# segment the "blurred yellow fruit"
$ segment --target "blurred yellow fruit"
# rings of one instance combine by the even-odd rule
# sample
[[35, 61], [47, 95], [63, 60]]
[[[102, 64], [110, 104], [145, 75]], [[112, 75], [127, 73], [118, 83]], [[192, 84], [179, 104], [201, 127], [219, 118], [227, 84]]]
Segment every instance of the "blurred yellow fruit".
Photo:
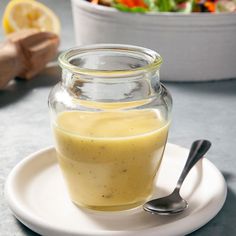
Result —
[[58, 18], [53, 11], [41, 3], [33, 0], [11, 0], [8, 4], [5, 10], [2, 21], [3, 27], [6, 34], [14, 32], [23, 29], [33, 28], [37, 29], [41, 31], [49, 31], [58, 34], [60, 33], [60, 23]]

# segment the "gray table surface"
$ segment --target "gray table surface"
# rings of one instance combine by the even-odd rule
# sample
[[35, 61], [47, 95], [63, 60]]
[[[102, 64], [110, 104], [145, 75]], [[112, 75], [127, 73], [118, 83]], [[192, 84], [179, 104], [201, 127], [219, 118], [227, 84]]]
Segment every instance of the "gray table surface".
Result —
[[[235, 223], [236, 215], [236, 110], [236, 80], [227, 80], [218, 82], [194, 83], [164, 83], [172, 94], [174, 101], [173, 120], [168, 141], [188, 148], [194, 139], [205, 138], [211, 140], [213, 144], [212, 148], [207, 156], [209, 160], [213, 162], [223, 174], [227, 182], [228, 188], [228, 194], [224, 207], [216, 217], [203, 227], [190, 235], [194, 236], [196, 235], [207, 236], [236, 235], [236, 227]], [[60, 78], [60, 71], [58, 67], [52, 67], [46, 69], [38, 76], [33, 80], [28, 82], [18, 81], [10, 86], [5, 90], [0, 92], [0, 207], [0, 235], [7, 236], [13, 235], [17, 236], [30, 235], [37, 235], [16, 220], [12, 215], [7, 205], [4, 195], [4, 184], [7, 176], [13, 167], [27, 155], [40, 149], [53, 144], [50, 130], [47, 103], [47, 99], [49, 92], [53, 85], [57, 83]], [[70, 0], [64, 0], [56, 1], [54, 0], [44, 0], [43, 2], [52, 8], [61, 18], [62, 24], [61, 50], [71, 47], [75, 45], [72, 22]], [[0, 18], [2, 18], [3, 10], [8, 1], [0, 0]], [[1, 28], [0, 35], [0, 40], [4, 37]]]

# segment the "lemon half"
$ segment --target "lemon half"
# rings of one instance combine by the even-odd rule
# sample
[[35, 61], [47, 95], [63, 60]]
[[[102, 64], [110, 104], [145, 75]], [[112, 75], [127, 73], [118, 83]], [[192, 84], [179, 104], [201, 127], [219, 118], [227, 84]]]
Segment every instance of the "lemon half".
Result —
[[13, 0], [8, 3], [3, 16], [2, 24], [6, 34], [18, 31], [22, 29], [27, 29], [32, 28], [37, 29], [41, 31], [48, 31], [53, 32], [59, 35], [60, 33], [60, 22], [58, 18], [53, 11], [46, 6], [39, 2], [32, 0]]

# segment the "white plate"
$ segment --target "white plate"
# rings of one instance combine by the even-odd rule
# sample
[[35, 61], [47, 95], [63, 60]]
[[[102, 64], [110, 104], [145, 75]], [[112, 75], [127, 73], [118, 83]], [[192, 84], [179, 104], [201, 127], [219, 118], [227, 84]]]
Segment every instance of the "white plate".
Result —
[[[197, 164], [191, 171], [184, 184], [181, 192], [183, 196], [189, 203], [189, 207], [184, 213], [173, 216], [162, 216], [152, 215], [143, 211], [141, 207], [126, 211], [118, 212], [98, 212], [90, 210], [81, 209], [75, 206], [70, 200], [65, 187], [55, 156], [55, 151], [52, 147], [35, 153], [26, 158], [15, 167], [10, 174], [6, 183], [6, 196], [10, 207], [16, 217], [24, 224], [34, 231], [42, 235], [58, 236], [73, 235], [146, 235], [156, 235], [160, 236], [165, 235], [183, 235], [192, 232], [205, 224], [217, 214], [222, 207], [226, 198], [227, 188], [223, 176], [215, 166], [205, 158]], [[172, 191], [185, 162], [188, 153], [187, 149], [172, 144], [168, 144], [166, 149], [164, 158], [157, 183], [159, 190], [155, 193], [153, 197], [162, 196]]]

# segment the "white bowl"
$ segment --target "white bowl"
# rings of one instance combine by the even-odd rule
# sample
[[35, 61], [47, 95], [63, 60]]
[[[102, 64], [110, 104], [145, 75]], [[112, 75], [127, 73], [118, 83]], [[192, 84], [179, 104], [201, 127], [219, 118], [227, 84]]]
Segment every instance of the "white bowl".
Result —
[[106, 7], [92, 4], [83, 0], [72, 0], [72, 5], [76, 38], [77, 45], [81, 45], [97, 43], [121, 43], [142, 46], [156, 50], [163, 58], [164, 62], [161, 71], [161, 79], [172, 81], [195, 81], [214, 80], [236, 78], [236, 13], [222, 13], [218, 14], [202, 13], [185, 14], [181, 13], [160, 13], [138, 14], [120, 12], [113, 8]]

